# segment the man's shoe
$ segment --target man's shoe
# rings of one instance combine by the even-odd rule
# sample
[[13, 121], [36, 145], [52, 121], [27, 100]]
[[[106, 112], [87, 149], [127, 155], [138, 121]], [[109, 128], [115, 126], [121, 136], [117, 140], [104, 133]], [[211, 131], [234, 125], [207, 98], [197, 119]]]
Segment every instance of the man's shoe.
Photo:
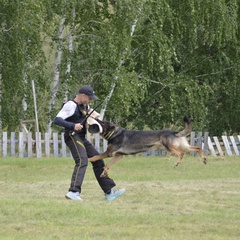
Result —
[[112, 201], [113, 200], [125, 193], [126, 190], [125, 189], [115, 190], [112, 189], [110, 193], [109, 194], [105, 194], [105, 196], [108, 201]]
[[65, 199], [66, 198], [71, 200], [82, 201], [84, 200], [80, 197], [80, 193], [79, 192], [75, 192], [70, 191], [65, 195]]

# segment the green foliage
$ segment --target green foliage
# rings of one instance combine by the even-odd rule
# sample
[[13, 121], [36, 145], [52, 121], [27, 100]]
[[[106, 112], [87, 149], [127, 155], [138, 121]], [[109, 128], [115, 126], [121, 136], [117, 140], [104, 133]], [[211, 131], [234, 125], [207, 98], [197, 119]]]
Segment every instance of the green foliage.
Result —
[[[62, 103], [65, 96], [72, 97], [82, 84], [89, 84], [94, 87], [99, 97], [103, 99], [107, 96], [114, 86], [113, 96], [107, 106], [106, 117], [126, 126], [130, 123], [132, 127], [140, 129], [146, 127], [154, 129], [173, 124], [177, 125], [182, 124], [182, 117], [186, 114], [192, 118], [194, 122], [195, 130], [207, 130], [212, 134], [220, 135], [225, 131], [229, 133], [235, 133], [240, 131], [238, 122], [239, 110], [239, 61], [240, 57], [239, 34], [239, 4], [238, 0], [228, 1], [204, 1], [190, 0], [178, 1], [136, 0], [110, 1], [80, 0], [63, 1], [59, 0], [34, 2], [30, 0], [22, 1], [13, 1], [3, 0], [0, 11], [1, 29], [0, 34], [1, 94], [0, 98], [2, 126], [10, 131], [16, 130], [19, 126], [20, 119], [34, 119], [34, 112], [32, 96], [31, 81], [34, 80], [36, 86], [41, 130], [45, 131], [49, 116], [53, 119]], [[49, 112], [49, 102], [52, 96], [52, 86], [53, 72], [56, 52], [59, 48], [63, 51], [60, 67], [60, 80], [55, 107], [52, 112]], [[59, 39], [58, 33], [60, 22], [64, 16], [64, 37]], [[69, 37], [72, 33], [73, 39], [73, 50], [69, 52]], [[65, 70], [70, 62], [71, 66], [70, 73]], [[25, 111], [22, 101], [28, 103]]]
[[[1, 71], [1, 108], [2, 106], [1, 113], [2, 126], [10, 131], [14, 131], [19, 126], [20, 120], [26, 117], [33, 118], [34, 114], [32, 99], [31, 80], [36, 80], [40, 86], [44, 87], [46, 82], [41, 77], [45, 74], [42, 69], [45, 63], [43, 54], [41, 50], [42, 45], [41, 36], [41, 31], [42, 19], [41, 15], [42, 7], [41, 3], [29, 1], [5, 1], [1, 6], [1, 19], [3, 30], [1, 36], [1, 42], [0, 46], [1, 50], [1, 61], [2, 66]], [[27, 102], [29, 110], [23, 111], [22, 100]]]

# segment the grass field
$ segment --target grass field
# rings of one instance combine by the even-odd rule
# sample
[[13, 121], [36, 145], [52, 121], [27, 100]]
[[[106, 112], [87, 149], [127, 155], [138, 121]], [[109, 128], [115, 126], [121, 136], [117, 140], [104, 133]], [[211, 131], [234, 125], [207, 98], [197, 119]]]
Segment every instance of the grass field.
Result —
[[111, 168], [110, 173], [119, 188], [125, 187], [127, 191], [123, 196], [111, 202], [106, 201], [92, 173], [91, 165], [89, 165], [85, 178], [82, 195], [84, 202], [67, 201], [64, 196], [68, 189], [74, 161], [70, 158], [33, 159], [5, 158], [0, 159], [0, 239], [15, 239], [19, 240], [34, 239], [77, 239], [128, 240], [133, 239], [193, 240], [197, 239], [212, 240], [225, 240], [240, 239], [240, 157], [209, 157], [207, 166], [203, 164], [199, 157], [185, 157], [181, 166], [174, 167], [177, 158], [172, 156], [164, 157], [126, 157]]

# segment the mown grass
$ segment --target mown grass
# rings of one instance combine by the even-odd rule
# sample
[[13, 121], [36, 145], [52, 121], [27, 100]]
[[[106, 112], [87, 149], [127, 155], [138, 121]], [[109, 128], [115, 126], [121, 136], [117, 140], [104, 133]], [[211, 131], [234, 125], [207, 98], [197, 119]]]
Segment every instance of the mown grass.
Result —
[[105, 240], [156, 239], [170, 240], [205, 239], [213, 240], [240, 239], [240, 157], [209, 157], [207, 166], [203, 164], [199, 157], [185, 157], [181, 166], [174, 167], [177, 158], [172, 156], [164, 157], [126, 157], [111, 168], [110, 173], [119, 188], [126, 187], [126, 194], [111, 202], [106, 201], [93, 175], [90, 164], [85, 177], [82, 195], [84, 202], [67, 201], [64, 196], [69, 186], [73, 165], [73, 161], [70, 157], [65, 159], [55, 158], [49, 159], [45, 158], [37, 159], [1, 158], [0, 163], [0, 239], [72, 239], [101, 239]]

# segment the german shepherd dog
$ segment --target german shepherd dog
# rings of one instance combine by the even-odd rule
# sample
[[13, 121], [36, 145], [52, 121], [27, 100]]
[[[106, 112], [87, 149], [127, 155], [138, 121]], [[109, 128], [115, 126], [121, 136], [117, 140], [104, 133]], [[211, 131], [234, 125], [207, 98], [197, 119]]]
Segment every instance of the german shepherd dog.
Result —
[[101, 177], [107, 176], [109, 168], [123, 157], [123, 155], [138, 154], [136, 153], [144, 152], [152, 148], [159, 148], [163, 146], [170, 152], [175, 154], [179, 157], [176, 166], [177, 166], [181, 163], [184, 153], [191, 152], [196, 152], [200, 155], [205, 165], [207, 162], [206, 157], [201, 149], [197, 146], [190, 146], [186, 138], [187, 135], [191, 133], [192, 127], [189, 119], [186, 116], [182, 119], [185, 123], [185, 129], [181, 131], [177, 132], [169, 130], [152, 130], [148, 131], [134, 130], [127, 130], [111, 122], [94, 119], [99, 123], [94, 125], [89, 126], [89, 132], [96, 133], [96, 127], [100, 126], [101, 129], [100, 134], [103, 138], [107, 140], [108, 142], [107, 150], [103, 153], [90, 158], [89, 159], [90, 162], [94, 162], [101, 159], [105, 158], [112, 157], [105, 167], [103, 173], [102, 171]]

